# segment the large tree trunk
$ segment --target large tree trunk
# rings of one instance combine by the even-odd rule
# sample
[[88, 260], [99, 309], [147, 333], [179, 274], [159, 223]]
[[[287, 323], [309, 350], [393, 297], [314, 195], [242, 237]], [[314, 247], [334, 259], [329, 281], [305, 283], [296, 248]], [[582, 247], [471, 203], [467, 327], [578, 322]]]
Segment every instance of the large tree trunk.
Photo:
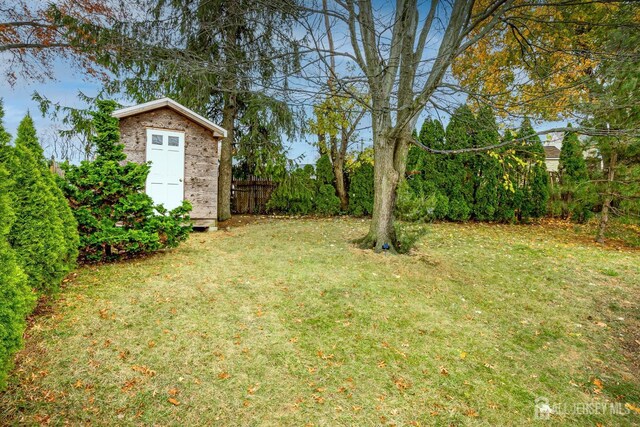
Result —
[[374, 202], [372, 219], [369, 234], [367, 237], [369, 244], [378, 252], [386, 248], [391, 251], [395, 251], [396, 236], [394, 226], [394, 212], [396, 197], [396, 192], [400, 177], [394, 166], [393, 157], [394, 149], [393, 144], [389, 141], [380, 144], [375, 151], [374, 160]]
[[609, 162], [606, 193], [604, 197], [598, 231], [596, 238], [596, 242], [600, 243], [604, 243], [606, 230], [608, 224], [610, 207], [611, 207], [612, 197], [612, 183], [615, 177], [615, 167], [617, 160], [617, 153], [613, 151], [610, 157]]
[[338, 140], [337, 136], [330, 136], [331, 148], [330, 152], [332, 165], [335, 181], [335, 187], [336, 193], [340, 200], [341, 210], [345, 212], [348, 208], [348, 197], [345, 184], [344, 173], [344, 166], [349, 137], [347, 129], [343, 127], [341, 131], [340, 144], [338, 147]]
[[362, 241], [364, 246], [373, 247], [376, 252], [387, 250], [395, 254], [397, 242], [394, 224], [394, 212], [398, 186], [405, 173], [407, 155], [409, 147], [409, 135], [404, 134], [391, 138], [386, 137], [387, 133], [374, 136], [374, 202], [372, 218], [368, 235]]
[[348, 197], [345, 184], [344, 173], [344, 158], [339, 158], [334, 160], [333, 165], [333, 170], [335, 178], [335, 186], [337, 195], [340, 199], [341, 211], [347, 211], [348, 207]]
[[[225, 76], [222, 80], [222, 84], [224, 91], [224, 100], [222, 122], [222, 126], [227, 132], [227, 136], [222, 141], [219, 170], [218, 187], [218, 221], [225, 221], [231, 218], [231, 198], [233, 145], [235, 133], [235, 123], [238, 112], [237, 98], [238, 86], [236, 71], [233, 66], [233, 62], [230, 62]], [[233, 61], [238, 54], [238, 36], [239, 28], [235, 25], [229, 25], [225, 30], [224, 50], [225, 56], [229, 61]], [[231, 10], [236, 13], [233, 6], [238, 6], [238, 3], [231, 3]]]
[[235, 131], [235, 121], [237, 114], [236, 94], [230, 92], [225, 98], [225, 103], [223, 109], [222, 127], [227, 130], [227, 137], [222, 140], [220, 158], [218, 185], [218, 221], [225, 221], [231, 218], [231, 195], [232, 173], [232, 159], [233, 143]]

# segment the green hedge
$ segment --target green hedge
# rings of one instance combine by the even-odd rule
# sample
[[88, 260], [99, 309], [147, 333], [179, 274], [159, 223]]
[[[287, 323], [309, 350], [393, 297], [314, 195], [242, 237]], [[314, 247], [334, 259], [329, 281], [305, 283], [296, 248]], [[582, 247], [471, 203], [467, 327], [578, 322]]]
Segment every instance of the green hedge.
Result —
[[273, 192], [266, 206], [268, 211], [297, 215], [306, 215], [313, 212], [314, 204], [315, 183], [312, 177], [315, 171], [312, 165], [307, 165], [303, 168], [298, 168], [288, 174]]
[[340, 201], [335, 192], [333, 172], [329, 157], [325, 155], [320, 157], [315, 168], [311, 165], [306, 165], [302, 168], [296, 168], [287, 175], [272, 194], [266, 206], [268, 211], [296, 215], [318, 214], [323, 215], [337, 215], [340, 211]]
[[353, 167], [349, 175], [350, 179], [349, 184], [349, 214], [357, 216], [362, 216], [371, 215], [373, 211], [374, 197], [374, 168], [372, 163], [360, 159]]
[[6, 164], [14, 160], [13, 149], [9, 145], [10, 137], [2, 127], [1, 120], [3, 115], [2, 106], [0, 102], [0, 389], [5, 387], [7, 374], [12, 367], [14, 353], [19, 350], [22, 344], [22, 336], [26, 327], [26, 316], [31, 312], [35, 302], [35, 295], [28, 285], [27, 278], [22, 269], [16, 251], [12, 248], [7, 239], [16, 219], [15, 198], [13, 192], [14, 184]]
[[[546, 214], [550, 188], [548, 175], [544, 161], [544, 149], [529, 120], [525, 119], [517, 136], [519, 140], [512, 145], [481, 153], [465, 153], [453, 155], [434, 154], [416, 147], [410, 147], [407, 163], [407, 185], [399, 189], [396, 213], [400, 218], [417, 220], [434, 219], [446, 219], [454, 221], [470, 220], [512, 222], [542, 217]], [[437, 149], [462, 149], [495, 145], [514, 137], [508, 130], [503, 137], [499, 133], [495, 118], [491, 110], [485, 107], [474, 114], [469, 107], [463, 105], [454, 112], [446, 130], [438, 120], [426, 119], [417, 137], [423, 145]]]

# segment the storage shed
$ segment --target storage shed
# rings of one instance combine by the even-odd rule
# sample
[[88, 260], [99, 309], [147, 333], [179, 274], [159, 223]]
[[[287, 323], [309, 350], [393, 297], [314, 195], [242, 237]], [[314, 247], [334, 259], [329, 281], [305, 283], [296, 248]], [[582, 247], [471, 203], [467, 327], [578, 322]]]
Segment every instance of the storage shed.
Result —
[[179, 206], [183, 200], [189, 200], [193, 206], [191, 217], [196, 227], [204, 227], [215, 228], [217, 216], [218, 172], [220, 142], [226, 135], [226, 130], [168, 97], [114, 111], [113, 116], [119, 119], [119, 126], [124, 150], [129, 161], [141, 163], [151, 162], [151, 169], [146, 184], [146, 191], [156, 204], [163, 204], [168, 210]]

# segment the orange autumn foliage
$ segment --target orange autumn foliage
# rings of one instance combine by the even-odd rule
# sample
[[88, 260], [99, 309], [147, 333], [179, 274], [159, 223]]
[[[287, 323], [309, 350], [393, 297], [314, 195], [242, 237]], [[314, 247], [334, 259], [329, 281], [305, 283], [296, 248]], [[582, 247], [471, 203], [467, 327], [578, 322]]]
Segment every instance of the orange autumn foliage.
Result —
[[[533, 114], [546, 119], [557, 119], [575, 106], [588, 101], [587, 83], [592, 79], [602, 56], [598, 44], [598, 29], [603, 25], [612, 25], [611, 19], [619, 6], [615, 4], [589, 2], [566, 5], [559, 3], [548, 4], [517, 0], [494, 29], [464, 51], [452, 65], [453, 72], [463, 88], [472, 93], [472, 98], [484, 98], [504, 113], [521, 114]], [[488, 0], [483, 0], [476, 3], [476, 14], [485, 9]], [[474, 37], [485, 26], [481, 26], [468, 37]]]

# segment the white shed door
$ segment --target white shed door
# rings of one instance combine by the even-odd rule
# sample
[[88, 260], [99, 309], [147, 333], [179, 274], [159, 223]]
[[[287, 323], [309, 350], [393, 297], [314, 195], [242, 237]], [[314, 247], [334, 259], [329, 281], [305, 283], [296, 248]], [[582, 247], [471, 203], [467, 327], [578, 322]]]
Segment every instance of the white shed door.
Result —
[[173, 209], [179, 206], [183, 201], [184, 187], [184, 133], [164, 130], [147, 129], [147, 142], [146, 155], [147, 161], [152, 162], [151, 169], [146, 182], [146, 192], [153, 200], [155, 204], [161, 204], [168, 209]]

